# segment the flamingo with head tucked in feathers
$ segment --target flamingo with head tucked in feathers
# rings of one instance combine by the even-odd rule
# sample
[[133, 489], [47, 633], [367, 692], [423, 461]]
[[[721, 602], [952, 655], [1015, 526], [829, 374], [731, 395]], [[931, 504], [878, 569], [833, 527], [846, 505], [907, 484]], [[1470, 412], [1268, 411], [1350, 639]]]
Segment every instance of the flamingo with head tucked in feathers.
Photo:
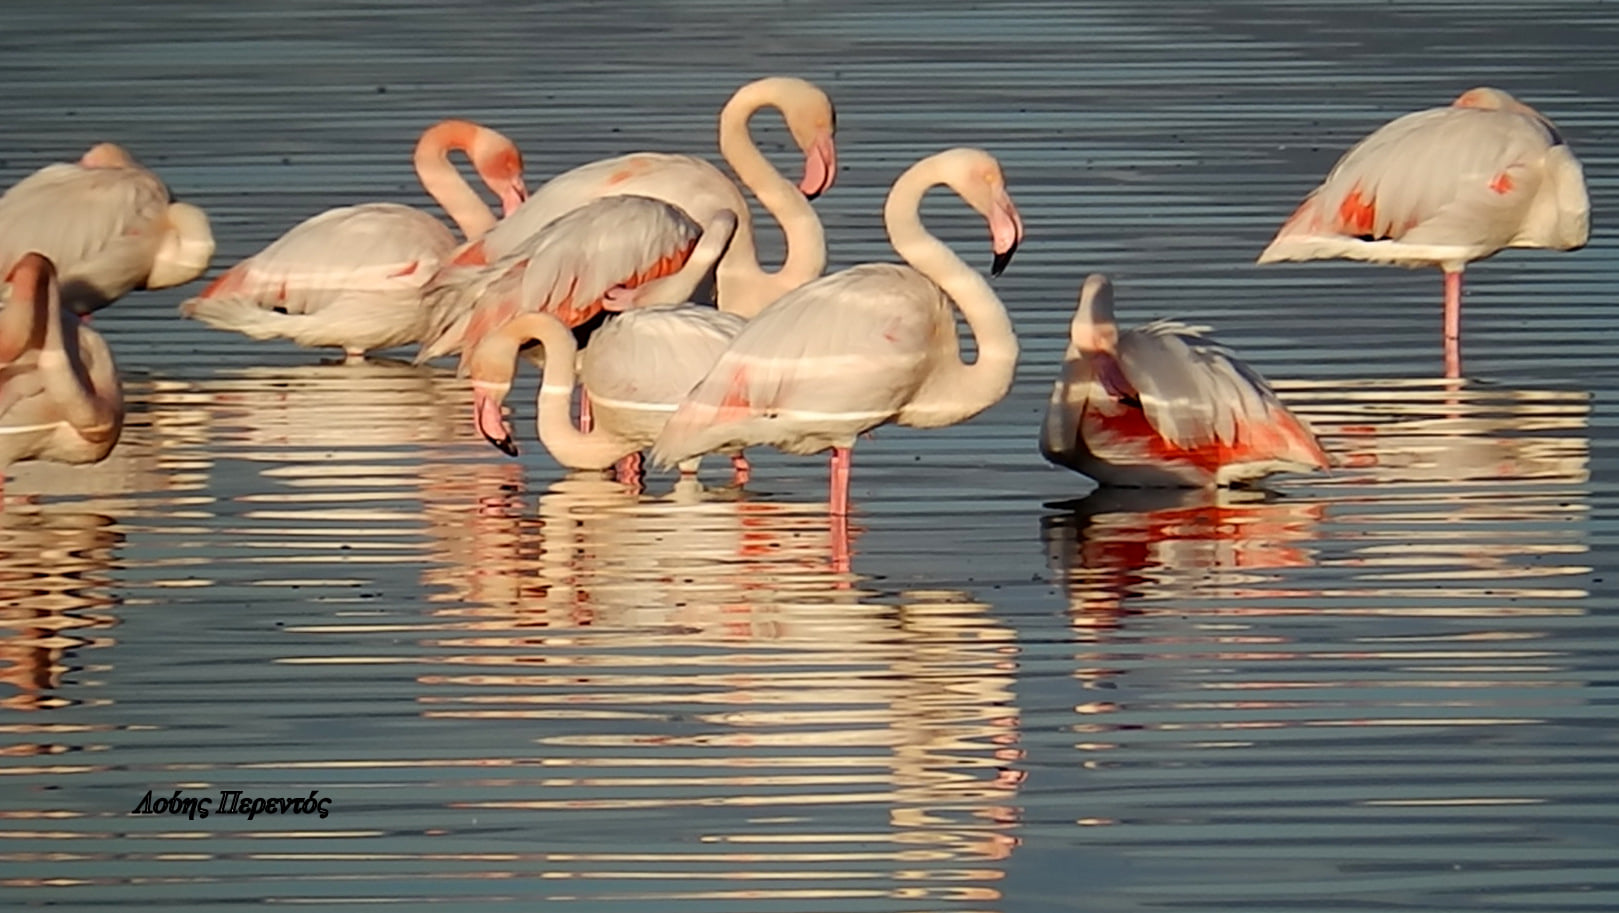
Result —
[[1093, 274], [1084, 282], [1061, 374], [1053, 389], [1041, 433], [1040, 448], [1047, 461], [1076, 470], [1106, 485], [1134, 487], [1216, 487], [1254, 480], [1275, 472], [1326, 469], [1330, 462], [1309, 427], [1284, 406], [1265, 379], [1230, 350], [1205, 335], [1209, 329], [1164, 319], [1121, 332], [1114, 321], [1112, 285], [1105, 275]]
[[1258, 259], [1259, 263], [1337, 258], [1389, 263], [1411, 267], [1438, 266], [1445, 274], [1444, 338], [1447, 376], [1460, 377], [1460, 312], [1463, 274], [1466, 264], [1513, 246], [1575, 251], [1586, 244], [1589, 236], [1589, 204], [1582, 167], [1551, 120], [1499, 89], [1477, 87], [1460, 95], [1451, 106], [1411, 113], [1390, 122], [1353, 146], [1287, 221]]
[[[749, 206], [739, 187], [708, 161], [688, 155], [641, 152], [588, 163], [558, 176], [538, 188], [517, 212], [461, 251], [435, 284], [458, 285], [468, 281], [457, 274], [491, 264], [520, 251], [537, 232], [562, 216], [600, 198], [628, 194], [653, 198], [672, 205], [700, 225], [726, 210], [740, 217], [734, 238], [716, 270], [716, 301], [722, 309], [747, 317], [790, 290], [821, 275], [826, 263], [824, 231], [808, 200], [830, 188], [836, 176], [835, 111], [825, 92], [803, 79], [770, 76], [742, 86], [722, 109], [719, 119], [719, 149], [741, 182], [781, 224], [786, 242], [785, 261], [778, 271], [768, 272], [760, 265]], [[794, 140], [805, 155], [805, 175], [797, 187], [780, 175], [752, 141], [748, 125], [753, 114], [767, 106], [781, 110]]]
[[[420, 341], [427, 325], [421, 289], [453, 253], [458, 242], [439, 220], [419, 209], [394, 203], [371, 203], [332, 209], [300, 223], [266, 248], [228, 270], [198, 296], [181, 304], [181, 314], [258, 339], [285, 338], [305, 347], [342, 347], [348, 356]], [[526, 197], [520, 152], [507, 137], [489, 128], [462, 120], [445, 120], [425, 130], [417, 144], [413, 160], [421, 183], [469, 239], [479, 238], [498, 222], [494, 213], [450, 163], [451, 150], [465, 151], [485, 184], [499, 196], [506, 215], [515, 211]]]
[[[989, 222], [997, 276], [1010, 259], [1022, 236], [1022, 225], [997, 160], [982, 150], [959, 148], [938, 153], [913, 165], [891, 187], [884, 213], [889, 239], [908, 266], [869, 263], [821, 278], [778, 299], [744, 327], [701, 382], [681, 402], [651, 450], [654, 464], [668, 467], [706, 453], [767, 444], [791, 453], [808, 454], [831, 449], [830, 513], [841, 518], [848, 513], [850, 449], [859, 434], [890, 422], [920, 428], [949, 426], [966, 420], [997, 403], [1010, 387], [1019, 350], [1006, 310], [984, 278], [923, 227], [919, 209], [926, 190], [941, 183], [951, 188]], [[978, 355], [970, 366], [961, 360], [954, 303], [972, 331]]]
[[77, 162], [50, 164], [28, 176], [0, 196], [0, 271], [8, 270], [30, 252], [39, 253], [53, 262], [63, 306], [81, 315], [100, 309], [135, 288], [153, 289], [185, 284], [203, 273], [216, 247], [206, 215], [198, 207], [173, 201], [165, 183], [122, 148], [109, 142], [92, 147]]
[[110, 351], [101, 336], [63, 307], [53, 263], [35, 251], [20, 256], [6, 278], [8, 296], [0, 309], [0, 468], [32, 459], [78, 464], [99, 462], [109, 454], [120, 437], [124, 414], [121, 383]]

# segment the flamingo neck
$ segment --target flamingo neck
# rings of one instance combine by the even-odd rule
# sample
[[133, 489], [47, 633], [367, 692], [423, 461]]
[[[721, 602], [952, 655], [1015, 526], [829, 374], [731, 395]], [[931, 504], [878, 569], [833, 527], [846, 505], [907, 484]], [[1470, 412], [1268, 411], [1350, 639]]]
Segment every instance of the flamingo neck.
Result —
[[31, 308], [36, 327], [42, 325], [43, 332], [28, 334], [38, 339], [37, 374], [44, 390], [59, 415], [86, 441], [111, 444], [121, 431], [123, 412], [122, 393], [110, 351], [99, 334], [81, 325], [81, 321], [62, 310], [54, 269], [42, 256], [29, 255], [34, 258], [13, 274], [13, 294], [18, 296], [18, 304]]
[[497, 222], [497, 218], [489, 206], [470, 185], [450, 161], [449, 154], [453, 148], [470, 153], [475, 137], [475, 128], [470, 122], [446, 121], [429, 128], [419, 140], [414, 153], [414, 165], [422, 186], [456, 224], [468, 241], [476, 240], [489, 231]]
[[921, 201], [927, 190], [936, 185], [951, 185], [951, 174], [942, 173], [934, 160], [925, 160], [903, 174], [890, 191], [884, 212], [885, 224], [893, 247], [910, 266], [937, 284], [963, 313], [976, 344], [977, 357], [970, 366], [958, 358], [944, 359], [929, 382], [931, 405], [940, 425], [951, 424], [973, 416], [1001, 400], [1012, 385], [1019, 345], [1004, 306], [984, 278], [923, 227], [920, 216]]
[[783, 176], [757, 148], [749, 128], [750, 118], [767, 105], [785, 111], [768, 89], [749, 86], [738, 92], [720, 113], [718, 148], [741, 182], [781, 226], [785, 242], [785, 256], [781, 269], [768, 273], [759, 262], [751, 216], [746, 212], [738, 213], [739, 223], [734, 237], [716, 272], [720, 308], [750, 318], [783, 294], [820, 276], [826, 265], [825, 235], [821, 222], [804, 194]]

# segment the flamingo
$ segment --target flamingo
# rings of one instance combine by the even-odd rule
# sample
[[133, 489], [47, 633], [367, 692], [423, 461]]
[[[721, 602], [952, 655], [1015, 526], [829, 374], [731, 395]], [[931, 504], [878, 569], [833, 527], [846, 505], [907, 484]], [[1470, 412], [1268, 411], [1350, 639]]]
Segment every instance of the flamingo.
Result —
[[103, 143], [90, 148], [77, 162], [49, 164], [15, 184], [0, 197], [0, 270], [8, 270], [29, 252], [37, 252], [54, 262], [62, 305], [80, 315], [90, 314], [136, 288], [155, 289], [187, 283], [204, 272], [216, 247], [205, 212], [195, 206], [172, 201], [167, 185], [117, 144]]
[[[830, 513], [837, 518], [848, 514], [850, 450], [858, 434], [888, 423], [924, 428], [949, 426], [966, 420], [999, 402], [1011, 385], [1019, 347], [1005, 308], [983, 277], [922, 227], [919, 208], [926, 190], [946, 184], [989, 222], [995, 258], [991, 274], [999, 276], [1022, 238], [1023, 228], [997, 160], [982, 150], [959, 148], [940, 152], [913, 165], [892, 185], [883, 214], [891, 244], [909, 266], [866, 264], [823, 277], [781, 297], [744, 327], [707, 375], [681, 402], [651, 450], [655, 465], [670, 466], [705, 453], [768, 444], [793, 454], [811, 454], [831, 448]], [[973, 332], [978, 355], [971, 366], [961, 361], [953, 301]]]
[[[602, 197], [626, 194], [646, 196], [669, 203], [702, 225], [722, 211], [736, 212], [740, 219], [735, 237], [716, 271], [716, 295], [720, 307], [748, 318], [785, 293], [821, 275], [826, 263], [824, 231], [808, 200], [829, 189], [836, 177], [835, 112], [826, 94], [810, 82], [790, 77], [767, 77], [742, 86], [722, 109], [719, 119], [719, 149], [742, 182], [782, 226], [786, 242], [785, 262], [777, 272], [766, 272], [759, 264], [749, 205], [741, 190], [714, 165], [694, 156], [645, 152], [590, 162], [558, 176], [541, 186], [517, 212], [459, 253], [442, 282], [455, 285], [455, 272], [495, 262], [521, 249], [534, 234], [564, 214]], [[805, 154], [805, 174], [797, 188], [780, 175], [754, 144], [747, 126], [753, 114], [767, 105], [781, 110], [795, 141]]]
[[[503, 418], [501, 406], [510, 389], [520, 346], [538, 340], [545, 352], [545, 368], [537, 403], [539, 437], [552, 456], [566, 468], [591, 470], [608, 468], [650, 445], [685, 393], [704, 376], [746, 321], [708, 306], [660, 305], [623, 312], [605, 323], [591, 338], [577, 376], [593, 400], [595, 426], [586, 432], [574, 428], [570, 418], [570, 403], [575, 383], [576, 342], [568, 327], [548, 312], [530, 312], [511, 319], [483, 339], [472, 352], [470, 360], [477, 428], [488, 440], [509, 455], [517, 456], [510, 425]], [[696, 459], [682, 466], [683, 473], [696, 472]], [[745, 463], [737, 472], [745, 476]]]
[[[458, 242], [439, 220], [419, 209], [394, 203], [369, 203], [332, 209], [303, 221], [257, 254], [232, 267], [199, 295], [181, 304], [182, 315], [257, 339], [286, 338], [306, 347], [340, 346], [351, 359], [367, 352], [420, 341], [425, 329], [422, 287], [451, 256]], [[493, 129], [462, 120], [444, 120], [426, 129], [417, 144], [413, 160], [422, 185], [470, 240], [483, 236], [497, 221], [496, 216], [449, 162], [450, 150], [465, 150], [479, 176], [499, 197], [508, 217], [526, 198], [521, 155], [511, 140]]]
[[1285, 471], [1310, 471], [1328, 468], [1329, 461], [1310, 428], [1284, 406], [1264, 378], [1227, 348], [1205, 335], [1209, 329], [1161, 319], [1120, 333], [1113, 316], [1113, 288], [1107, 276], [1092, 273], [1083, 284], [1062, 371], [1054, 387], [1041, 432], [1040, 450], [1048, 461], [1082, 473], [1105, 485], [1136, 487], [1222, 487]]
[[8, 299], [0, 311], [0, 468], [19, 462], [41, 459], [76, 464], [99, 462], [108, 455], [120, 437], [124, 413], [121, 384], [112, 355], [103, 338], [70, 313], [65, 311], [54, 265], [42, 254], [30, 251], [19, 258], [6, 277]]
[[1344, 258], [1416, 267], [1437, 265], [1445, 274], [1444, 335], [1447, 377], [1460, 377], [1460, 309], [1464, 266], [1509, 247], [1534, 247], [1568, 251], [1582, 248], [1589, 238], [1589, 203], [1581, 165], [1551, 121], [1502, 90], [1480, 86], [1463, 93], [1450, 106], [1410, 113], [1385, 125], [1352, 147], [1283, 225], [1257, 263]]

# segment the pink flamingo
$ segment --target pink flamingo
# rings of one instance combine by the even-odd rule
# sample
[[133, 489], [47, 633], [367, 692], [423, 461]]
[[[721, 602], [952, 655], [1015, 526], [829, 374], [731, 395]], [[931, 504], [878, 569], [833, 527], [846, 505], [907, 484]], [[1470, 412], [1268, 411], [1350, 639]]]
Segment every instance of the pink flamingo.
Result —
[[1410, 267], [1438, 266], [1445, 275], [1444, 335], [1447, 377], [1460, 377], [1460, 309], [1464, 266], [1512, 246], [1574, 251], [1586, 245], [1589, 235], [1589, 203], [1581, 166], [1552, 122], [1502, 90], [1483, 87], [1464, 92], [1451, 106], [1407, 114], [1383, 126], [1351, 148], [1289, 218], [1257, 261], [1263, 263], [1339, 258], [1388, 263]]
[[[285, 338], [306, 347], [340, 346], [351, 359], [367, 352], [420, 341], [426, 324], [422, 287], [453, 254], [458, 242], [439, 220], [419, 209], [394, 203], [370, 203], [327, 210], [297, 225], [266, 248], [228, 270], [199, 295], [181, 304], [181, 313], [218, 328], [237, 331], [256, 339]], [[413, 160], [421, 183], [469, 239], [479, 238], [498, 222], [496, 216], [449, 162], [451, 150], [465, 151], [483, 182], [498, 195], [508, 216], [526, 199], [520, 152], [509, 139], [495, 130], [463, 120], [445, 120], [425, 130], [417, 144]]]
[[1048, 461], [1078, 471], [1105, 485], [1140, 487], [1218, 487], [1257, 479], [1275, 472], [1324, 470], [1330, 463], [1310, 428], [1284, 406], [1264, 378], [1227, 348], [1205, 335], [1209, 329], [1161, 319], [1120, 333], [1114, 319], [1112, 285], [1106, 276], [1092, 273], [1083, 285], [1061, 374], [1053, 389], [1041, 433], [1040, 450]]
[[120, 380], [110, 351], [101, 336], [63, 308], [54, 266], [48, 258], [34, 251], [21, 256], [7, 274], [8, 298], [0, 310], [0, 468], [27, 460], [48, 460], [75, 464], [99, 462], [111, 452], [121, 433], [124, 410]]
[[[891, 244], [909, 266], [867, 263], [814, 281], [772, 303], [744, 327], [704, 379], [682, 401], [651, 450], [654, 464], [667, 467], [705, 453], [767, 444], [797, 455], [831, 449], [830, 512], [839, 518], [848, 514], [850, 449], [858, 435], [888, 422], [923, 428], [948, 426], [967, 420], [1001, 400], [1012, 381], [1019, 346], [1006, 311], [986, 280], [921, 225], [920, 204], [927, 189], [943, 183], [988, 220], [995, 257], [992, 273], [998, 276], [1022, 239], [1022, 222], [1007, 191], [999, 162], [982, 150], [959, 148], [935, 154], [913, 165], [892, 185], [883, 214]], [[978, 357], [970, 366], [961, 361], [953, 302], [965, 317], [974, 337]]]
[[[454, 285], [456, 269], [490, 264], [521, 250], [534, 235], [561, 216], [599, 198], [630, 193], [661, 200], [679, 209], [697, 224], [703, 224], [727, 210], [741, 218], [733, 241], [716, 270], [716, 293], [721, 308], [748, 317], [788, 291], [819, 276], [826, 264], [823, 227], [805, 197], [817, 196], [831, 186], [836, 176], [835, 113], [826, 93], [804, 79], [771, 76], [742, 86], [722, 109], [719, 120], [719, 149], [742, 183], [781, 224], [786, 240], [785, 262], [777, 272], [767, 272], [760, 266], [748, 202], [741, 190], [714, 165], [693, 156], [643, 152], [592, 162], [562, 174], [541, 186], [517, 212], [459, 254], [442, 281]], [[767, 105], [781, 109], [793, 138], [805, 155], [805, 177], [797, 187], [782, 177], [753, 143], [748, 125], [753, 114]]]
[[38, 252], [55, 263], [59, 292], [65, 307], [81, 315], [100, 309], [135, 288], [153, 289], [185, 284], [204, 272], [216, 247], [205, 213], [195, 206], [173, 202], [166, 184], [117, 145], [104, 143], [92, 147], [75, 163], [53, 163], [29, 175], [0, 196], [0, 270], [9, 270], [28, 252]]

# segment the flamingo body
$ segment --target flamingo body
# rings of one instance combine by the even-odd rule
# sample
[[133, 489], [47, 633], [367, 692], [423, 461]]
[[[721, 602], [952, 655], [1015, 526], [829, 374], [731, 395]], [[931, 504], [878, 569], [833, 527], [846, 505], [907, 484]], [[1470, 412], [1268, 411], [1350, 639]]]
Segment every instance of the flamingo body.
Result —
[[121, 385], [112, 355], [103, 338], [62, 307], [53, 265], [43, 255], [31, 252], [21, 256], [6, 278], [8, 297], [0, 312], [0, 467], [33, 459], [77, 464], [98, 462], [109, 454], [120, 436], [124, 412]]
[[1104, 485], [1135, 487], [1216, 487], [1254, 480], [1276, 472], [1324, 470], [1330, 463], [1310, 428], [1283, 405], [1266, 380], [1227, 348], [1207, 336], [1208, 328], [1162, 319], [1121, 333], [1113, 321], [1111, 283], [1098, 273], [1087, 279], [1071, 329], [1071, 341], [1044, 418], [1040, 446], [1046, 460], [1089, 476]]
[[50, 164], [23, 179], [0, 196], [0, 269], [9, 269], [28, 252], [38, 252], [53, 262], [63, 305], [77, 314], [91, 313], [136, 288], [158, 288], [184, 284], [205, 271], [215, 247], [206, 215], [193, 205], [172, 202], [166, 184], [117, 146], [105, 143], [91, 149], [79, 162]]

